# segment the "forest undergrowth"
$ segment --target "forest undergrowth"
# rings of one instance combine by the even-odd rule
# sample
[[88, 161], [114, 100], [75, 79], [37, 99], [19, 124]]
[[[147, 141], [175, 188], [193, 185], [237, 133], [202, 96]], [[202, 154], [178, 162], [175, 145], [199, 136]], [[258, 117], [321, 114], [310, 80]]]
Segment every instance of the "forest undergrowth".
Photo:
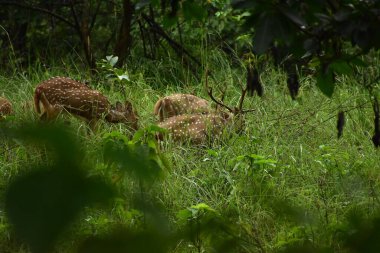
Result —
[[[0, 145], [0, 189], [1, 194], [0, 217], [0, 252], [29, 252], [28, 249], [52, 249], [56, 252], [113, 252], [121, 252], [128, 247], [136, 252], [295, 252], [295, 248], [308, 252], [355, 252], [356, 246], [372, 240], [367, 234], [378, 226], [380, 155], [371, 142], [373, 123], [372, 109], [368, 96], [358, 80], [342, 76], [337, 79], [337, 86], [332, 98], [327, 98], [317, 89], [313, 77], [300, 77], [301, 88], [297, 100], [292, 100], [286, 87], [286, 75], [269, 64], [259, 75], [265, 90], [262, 99], [256, 95], [245, 99], [244, 108], [255, 109], [245, 115], [244, 129], [238, 133], [229, 129], [219, 138], [213, 138], [207, 145], [197, 146], [187, 143], [180, 144], [169, 140], [156, 146], [152, 137], [152, 127], [157, 121], [153, 113], [153, 106], [160, 97], [174, 93], [191, 93], [210, 100], [205, 89], [205, 77], [194, 78], [192, 73], [167, 63], [145, 64], [141, 63], [124, 68], [129, 80], [115, 78], [114, 69], [103, 67], [93, 80], [77, 66], [54, 64], [50, 66], [37, 65], [24, 72], [0, 73], [0, 90], [14, 105], [14, 114], [2, 122], [2, 139]], [[114, 191], [106, 207], [79, 205], [73, 219], [69, 219], [48, 243], [47, 248], [42, 247], [47, 236], [39, 241], [25, 232], [19, 239], [17, 226], [4, 210], [12, 204], [8, 186], [17, 183], [17, 177], [55, 165], [65, 181], [65, 166], [71, 166], [70, 158], [74, 167], [80, 167], [84, 174], [79, 176], [83, 182], [92, 177], [98, 178]], [[61, 148], [51, 148], [55, 141], [53, 137], [41, 134], [49, 124], [42, 124], [33, 108], [33, 94], [35, 85], [53, 76], [68, 76], [81, 81], [89, 80], [90, 86], [106, 94], [112, 102], [130, 99], [138, 112], [140, 131], [138, 136], [123, 125], [100, 122], [97, 131], [89, 134], [85, 121], [63, 114], [56, 121], [75, 141], [64, 140]], [[210, 59], [213, 78], [208, 79], [218, 97], [225, 89], [225, 104], [236, 106], [246, 80], [245, 73], [216, 52]], [[340, 110], [346, 113], [345, 126], [342, 138], [337, 139], [336, 116]], [[145, 164], [128, 153], [131, 147], [141, 156], [156, 162]], [[153, 168], [141, 176], [138, 164]], [[59, 215], [52, 213], [52, 223], [60, 227]], [[56, 157], [64, 157], [64, 164], [54, 165]], [[130, 163], [136, 166], [136, 171], [122, 169]], [[115, 155], [106, 148], [124, 151]], [[51, 154], [68, 150], [68, 154]], [[45, 179], [53, 180], [59, 174]], [[30, 212], [27, 219], [34, 219]], [[45, 141], [42, 146], [39, 137]]]

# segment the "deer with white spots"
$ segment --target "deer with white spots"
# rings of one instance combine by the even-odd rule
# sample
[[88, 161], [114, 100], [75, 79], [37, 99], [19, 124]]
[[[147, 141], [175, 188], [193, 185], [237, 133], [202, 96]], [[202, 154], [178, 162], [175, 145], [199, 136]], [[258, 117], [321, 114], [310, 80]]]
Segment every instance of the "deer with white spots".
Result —
[[[174, 116], [166, 118], [165, 120], [158, 123], [158, 126], [162, 128], [167, 129], [169, 133], [175, 141], [183, 141], [188, 140], [195, 144], [200, 144], [216, 139], [227, 128], [235, 130], [239, 132], [244, 128], [244, 118], [242, 114], [254, 111], [253, 109], [247, 110], [242, 109], [244, 100], [248, 89], [248, 84], [246, 88], [242, 88], [242, 93], [237, 107], [232, 108], [226, 105], [221, 101], [215, 98], [212, 93], [212, 88], [208, 87], [207, 76], [207, 70], [206, 73], [206, 86], [209, 97], [218, 105], [217, 110], [213, 112], [205, 107], [197, 111], [198, 103], [191, 104], [187, 104], [183, 109], [181, 108], [184, 113], [179, 113]], [[158, 137], [161, 141], [164, 137], [160, 135]], [[221, 108], [225, 108], [227, 112], [220, 109]], [[186, 108], [191, 108], [190, 110], [186, 110]], [[207, 108], [209, 108], [207, 100]], [[180, 112], [181, 110], [177, 110], [176, 112]]]
[[12, 105], [9, 100], [3, 97], [0, 97], [0, 119], [4, 117], [5, 116], [12, 114], [13, 110], [12, 109]]
[[[230, 121], [229, 114], [222, 114], [210, 113], [208, 114], [186, 114], [174, 116], [169, 118], [162, 122], [158, 122], [158, 126], [162, 128], [167, 129], [169, 133], [175, 141], [181, 141], [181, 142], [189, 140], [194, 144], [201, 144], [207, 141], [211, 141], [221, 135], [226, 125]], [[161, 141], [164, 137], [160, 135], [158, 137]]]
[[154, 114], [158, 116], [160, 122], [168, 118], [179, 115], [186, 114], [206, 114], [210, 113], [211, 109], [208, 101], [206, 100], [190, 94], [183, 94], [177, 93], [179, 94], [173, 94], [160, 99], [156, 103], [154, 107]]
[[[126, 101], [124, 106], [118, 101], [115, 106], [111, 106], [110, 102], [103, 94], [96, 90], [92, 89], [85, 84], [76, 81], [66, 77], [55, 77], [41, 83], [36, 87], [34, 95], [34, 102], [35, 108], [41, 119], [51, 120], [56, 118], [61, 112], [67, 112], [84, 119], [88, 122], [91, 128], [94, 129], [96, 122], [100, 119], [104, 119], [111, 123], [123, 123], [135, 130], [138, 128], [138, 118], [137, 113], [133, 110], [132, 105], [129, 101]], [[43, 108], [44, 111], [41, 110], [41, 103]]]

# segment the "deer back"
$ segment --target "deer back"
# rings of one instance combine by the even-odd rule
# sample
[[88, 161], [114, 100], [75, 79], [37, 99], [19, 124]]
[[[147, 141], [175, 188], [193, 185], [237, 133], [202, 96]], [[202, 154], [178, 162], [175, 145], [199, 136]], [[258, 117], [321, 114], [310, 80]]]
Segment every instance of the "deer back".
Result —
[[56, 77], [43, 82], [36, 87], [34, 99], [36, 111], [41, 114], [40, 102], [42, 103], [47, 114], [54, 115], [49, 118], [55, 118], [56, 114], [64, 109], [66, 111], [89, 120], [96, 118], [100, 118], [102, 114], [108, 112], [110, 105], [107, 98], [98, 91], [91, 89], [86, 85], [68, 78]]
[[1, 97], [0, 98], [0, 117], [4, 116], [9, 115], [12, 113], [13, 109], [12, 110], [12, 105], [8, 99]]
[[131, 124], [135, 130], [137, 127], [137, 113], [132, 108], [132, 104], [128, 101], [126, 102], [124, 107], [118, 104], [114, 107], [112, 107], [108, 99], [99, 91], [91, 89], [86, 85], [68, 78], [60, 77], [55, 77], [39, 84], [35, 90], [34, 99], [36, 111], [41, 114], [40, 102], [43, 106], [45, 111], [45, 117], [49, 119], [55, 118], [60, 112], [65, 111], [80, 117], [84, 118], [88, 121], [95, 121], [101, 118], [103, 118], [112, 123], [122, 123]]
[[173, 94], [160, 99], [156, 103], [154, 107], [154, 114], [159, 116], [159, 121], [162, 121], [173, 116], [184, 114], [206, 114], [211, 112], [210, 107], [208, 101], [206, 100], [190, 94]]

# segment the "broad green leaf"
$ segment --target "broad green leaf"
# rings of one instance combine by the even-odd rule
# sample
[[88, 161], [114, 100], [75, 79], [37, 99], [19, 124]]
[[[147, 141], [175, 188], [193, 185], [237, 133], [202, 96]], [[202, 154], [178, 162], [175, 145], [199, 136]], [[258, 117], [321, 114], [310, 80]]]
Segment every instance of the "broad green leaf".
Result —
[[352, 69], [350, 65], [345, 61], [343, 60], [339, 60], [332, 62], [329, 66], [333, 71], [339, 74], [343, 74], [348, 75], [352, 73]]
[[130, 79], [128, 75], [126, 74], [122, 74], [124, 75], [119, 75], [117, 76], [119, 80], [123, 80], [124, 79], [128, 81], [130, 81]]
[[257, 24], [253, 41], [253, 48], [256, 54], [261, 54], [265, 53], [268, 48], [270, 47], [272, 42], [276, 40], [280, 41], [287, 44], [291, 41], [294, 34], [289, 29], [289, 22], [285, 16], [280, 15], [277, 13], [270, 12], [268, 13], [264, 13], [261, 15]]
[[274, 29], [278, 28], [273, 26], [274, 23], [272, 17], [266, 14], [261, 16], [256, 28], [254, 37], [253, 42], [253, 49], [255, 53], [259, 55], [265, 53], [266, 49], [267, 50], [274, 39]]
[[51, 252], [53, 245], [62, 233], [76, 218], [85, 206], [98, 202], [105, 203], [110, 200], [113, 195], [113, 190], [98, 178], [89, 178], [83, 173], [73, 168], [67, 168], [67, 170], [58, 169], [36, 168], [36, 170], [16, 178], [8, 187], [5, 196], [5, 209], [9, 220], [18, 238], [28, 244], [33, 252]]
[[333, 78], [333, 72], [330, 70], [329, 69], [326, 73], [322, 73], [322, 71], [320, 70], [317, 75], [317, 86], [322, 92], [324, 94], [329, 97], [332, 97], [333, 91], [334, 93], [335, 84]]
[[118, 60], [118, 56], [109, 55], [111, 56], [106, 56], [106, 58], [109, 63], [112, 67], [116, 65], [114, 64], [116, 64]]

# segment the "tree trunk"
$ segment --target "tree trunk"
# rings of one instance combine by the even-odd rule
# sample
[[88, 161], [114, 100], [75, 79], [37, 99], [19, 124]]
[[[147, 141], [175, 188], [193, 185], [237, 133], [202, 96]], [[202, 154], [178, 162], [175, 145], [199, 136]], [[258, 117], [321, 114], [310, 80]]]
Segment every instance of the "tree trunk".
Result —
[[131, 27], [132, 19], [134, 11], [134, 6], [130, 0], [124, 0], [123, 3], [123, 15], [122, 22], [120, 28], [118, 37], [115, 46], [114, 51], [114, 55], [119, 57], [119, 59], [116, 66], [120, 67], [125, 61], [130, 52], [131, 44], [132, 44]]
[[90, 66], [91, 70], [94, 70], [96, 67], [95, 58], [94, 58], [91, 46], [90, 33], [90, 7], [89, 2], [86, 0], [83, 2], [84, 6], [84, 7], [82, 15], [81, 26], [81, 35], [86, 59]]

